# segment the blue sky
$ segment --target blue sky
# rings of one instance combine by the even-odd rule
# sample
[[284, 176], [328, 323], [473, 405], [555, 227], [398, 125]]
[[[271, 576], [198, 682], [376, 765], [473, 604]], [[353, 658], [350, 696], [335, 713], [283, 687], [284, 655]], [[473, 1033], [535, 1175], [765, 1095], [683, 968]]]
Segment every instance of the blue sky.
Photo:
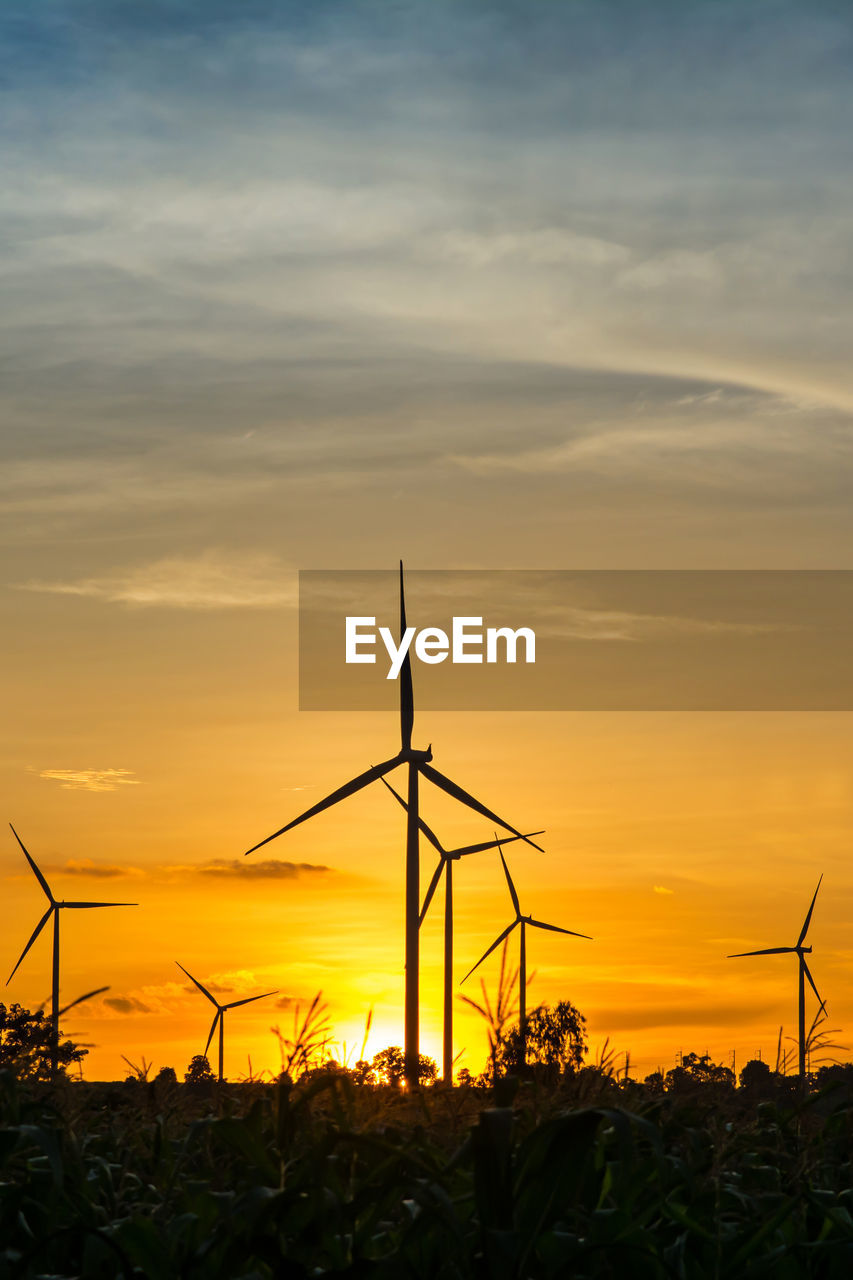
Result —
[[[442, 512], [438, 559], [506, 563], [511, 544], [486, 526], [501, 503], [514, 510], [519, 563], [542, 563], [579, 530], [565, 527], [567, 498], [582, 519], [593, 558], [622, 562], [644, 528], [642, 557], [666, 563], [665, 523], [679, 527], [679, 561], [766, 563], [772, 547], [783, 562], [837, 563], [851, 468], [850, 281], [850, 13], [842, 4], [710, 3], [54, 4], [4, 6], [2, 235], [5, 495], [11, 506], [8, 534], [38, 571], [36, 542], [86, 538], [85, 571], [117, 570], [114, 538], [132, 536], [140, 554], [208, 555], [212, 546], [270, 552], [294, 545], [287, 563], [375, 562], [398, 504]], [[313, 541], [304, 531], [311, 509], [320, 515]], [[736, 538], [719, 525], [736, 511]]]

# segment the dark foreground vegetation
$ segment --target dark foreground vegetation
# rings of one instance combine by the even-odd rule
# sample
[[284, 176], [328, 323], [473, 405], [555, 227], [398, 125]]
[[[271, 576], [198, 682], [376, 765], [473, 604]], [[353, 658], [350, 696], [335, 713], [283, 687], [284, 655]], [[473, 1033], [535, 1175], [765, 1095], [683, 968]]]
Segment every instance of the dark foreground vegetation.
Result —
[[[132, 1065], [124, 1083], [97, 1084], [71, 1078], [86, 1050], [62, 1040], [59, 1079], [50, 1079], [50, 1030], [42, 1014], [0, 1004], [0, 1280], [131, 1280], [292, 1280], [338, 1276], [383, 1280], [546, 1280], [568, 1277], [628, 1280], [734, 1280], [745, 1278], [847, 1280], [853, 1273], [853, 1065], [821, 1067], [805, 1084], [787, 1074], [781, 1034], [777, 1070], [754, 1060], [738, 1076], [706, 1055], [686, 1054], [674, 1069], [636, 1082], [607, 1055], [588, 1065], [583, 1016], [568, 1002], [532, 1011], [522, 1048], [502, 965], [498, 1000], [472, 1004], [488, 1019], [490, 1051], [485, 1073], [448, 1088], [437, 1082], [434, 1064], [423, 1058], [419, 1091], [404, 1090], [402, 1052], [393, 1046], [348, 1067], [333, 1058], [319, 995], [287, 1036], [276, 1028], [283, 1066], [279, 1079], [217, 1084], [204, 1057], [194, 1057], [181, 1083], [169, 1066], [149, 1080], [150, 1064]], [[814, 1054], [828, 1043], [817, 1019], [809, 1041]]]
[[65, 1080], [54, 1087], [0, 1073], [0, 1277], [182, 1277], [205, 1280], [352, 1276], [438, 1280], [477, 1276], [506, 1280], [554, 1277], [826, 1277], [846, 1280], [853, 1272], [853, 1193], [851, 1187], [853, 1092], [844, 1072], [800, 1102], [790, 1080], [766, 1079], [745, 1088], [697, 1078], [662, 1092], [589, 1068], [546, 1079], [505, 1077], [489, 1086], [425, 1087], [416, 1096], [389, 1085], [356, 1084], [345, 1072], [313, 1071], [297, 1082], [183, 1085], [164, 1075], [154, 1081], [104, 1085]]

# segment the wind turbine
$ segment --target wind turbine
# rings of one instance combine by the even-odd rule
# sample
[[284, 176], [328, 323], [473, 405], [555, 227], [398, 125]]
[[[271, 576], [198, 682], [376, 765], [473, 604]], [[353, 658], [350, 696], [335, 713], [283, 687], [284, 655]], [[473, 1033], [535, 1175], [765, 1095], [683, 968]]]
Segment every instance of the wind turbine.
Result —
[[[423, 819], [419, 818], [419, 828], [438, 853], [439, 861], [426, 893], [419, 917], [419, 926], [422, 925], [443, 873], [445, 877], [444, 959], [443, 1068], [444, 1083], [452, 1083], [453, 1058], [452, 1045], [453, 1005], [452, 1001], [453, 937], [453, 863], [465, 856], [499, 847], [501, 843], [509, 843], [524, 837], [514, 836], [501, 841], [497, 837], [493, 840], [448, 850], [443, 847], [435, 834]], [[401, 806], [408, 812], [406, 802], [384, 777], [381, 781], [396, 798]], [[544, 834], [540, 832], [528, 832], [528, 836]]]
[[205, 1058], [218, 1023], [219, 1027], [218, 1065], [218, 1078], [220, 1085], [223, 1081], [224, 1057], [224, 1013], [229, 1010], [261, 999], [277, 993], [277, 989], [273, 991], [238, 1000], [222, 1005], [218, 1002], [208, 989], [204, 986], [177, 961], [175, 962], [215, 1007], [217, 1011], [212, 1024], [204, 1053]]
[[[400, 706], [401, 746], [395, 756], [363, 772], [247, 851], [248, 855], [289, 830], [357, 792], [403, 764], [407, 765], [407, 820], [405, 908], [405, 1076], [410, 1089], [417, 1089], [419, 1060], [419, 780], [422, 775], [453, 798], [537, 848], [534, 842], [485, 806], [429, 763], [432, 759], [431, 745], [424, 751], [412, 747], [414, 715], [413, 690], [410, 653], [407, 649], [400, 673]], [[407, 631], [402, 560], [399, 569], [400, 604], [400, 636], [402, 641]]]
[[54, 919], [53, 938], [51, 1013], [52, 1032], [51, 1041], [51, 1077], [55, 1080], [58, 1065], [59, 1019], [61, 1012], [59, 1005], [60, 935], [59, 922], [61, 909], [86, 909], [122, 906], [135, 906], [139, 904], [129, 903], [75, 901], [68, 902], [56, 900], [45, 878], [14, 828], [10, 822], [10, 827], [31, 868], [49, 901], [48, 908], [36, 927], [7, 980], [7, 986], [52, 914]]
[[530, 916], [521, 914], [519, 899], [499, 843], [498, 848], [512, 902], [516, 915], [514, 920], [495, 940], [462, 980], [463, 984], [479, 966], [512, 932], [516, 927], [520, 927], [519, 996], [519, 1024], [521, 1047], [521, 1059], [523, 1064], [526, 1058], [526, 932], [527, 926], [592, 940], [589, 936], [554, 925], [539, 921]]
[[805, 984], [807, 980], [819, 1002], [821, 1009], [825, 1009], [825, 1004], [818, 991], [804, 956], [811, 953], [813, 948], [804, 944], [810, 924], [817, 896], [822, 880], [821, 875], [796, 944], [792, 947], [776, 947], [731, 955], [726, 958], [739, 958], [755, 956], [792, 953], [798, 956], [798, 1006], [799, 1038], [799, 1071], [801, 1087], [805, 1089], [806, 1073], [805, 989]]

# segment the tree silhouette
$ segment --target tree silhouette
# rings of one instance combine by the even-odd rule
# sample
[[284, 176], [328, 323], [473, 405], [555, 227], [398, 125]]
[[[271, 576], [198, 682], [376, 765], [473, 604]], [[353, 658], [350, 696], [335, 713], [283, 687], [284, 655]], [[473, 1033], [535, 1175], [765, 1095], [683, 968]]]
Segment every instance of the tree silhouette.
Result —
[[509, 1074], [527, 1070], [555, 1077], [576, 1071], [581, 1065], [587, 1047], [584, 1015], [569, 1001], [561, 1001], [553, 1007], [542, 1005], [532, 1011], [526, 1019], [526, 1060], [519, 1023], [500, 1034], [495, 1047], [494, 1061], [499, 1074]]
[[[8, 1007], [0, 1002], [0, 1069], [8, 1069], [20, 1080], [47, 1081], [51, 1079], [52, 1024], [41, 1009], [33, 1012], [16, 1003]], [[58, 1070], [64, 1074], [69, 1066], [82, 1060], [88, 1050], [69, 1041], [60, 1039], [57, 1058]]]
[[759, 1059], [750, 1059], [742, 1069], [739, 1076], [740, 1088], [754, 1094], [765, 1094], [771, 1089], [774, 1075], [770, 1068], [769, 1064]]
[[194, 1055], [190, 1062], [184, 1077], [185, 1084], [195, 1086], [212, 1084], [215, 1079], [206, 1055]]
[[[359, 1073], [362, 1082], [388, 1085], [394, 1088], [400, 1088], [405, 1072], [405, 1059], [403, 1051], [399, 1046], [390, 1046], [374, 1055], [368, 1070], [363, 1069], [368, 1065], [362, 1062], [358, 1063]], [[419, 1084], [426, 1084], [434, 1082], [437, 1076], [437, 1066], [434, 1060], [422, 1054], [419, 1055], [418, 1074]]]
[[681, 1063], [666, 1073], [666, 1088], [668, 1092], [691, 1092], [698, 1086], [714, 1085], [734, 1088], [735, 1076], [731, 1069], [721, 1064], [714, 1063], [709, 1054], [700, 1055], [693, 1052], [682, 1055]]

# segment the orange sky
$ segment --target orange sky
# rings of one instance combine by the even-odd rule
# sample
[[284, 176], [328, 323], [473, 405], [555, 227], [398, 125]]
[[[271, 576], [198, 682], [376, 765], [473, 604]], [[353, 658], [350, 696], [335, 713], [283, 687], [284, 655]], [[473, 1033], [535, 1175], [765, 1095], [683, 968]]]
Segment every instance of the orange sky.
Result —
[[[529, 936], [533, 1002], [569, 998], [587, 1015], [593, 1047], [606, 1038], [643, 1072], [671, 1064], [677, 1049], [774, 1056], [779, 1024], [794, 1032], [795, 968], [785, 957], [727, 962], [726, 952], [794, 942], [819, 873], [827, 875], [812, 927], [814, 973], [837, 1027], [853, 1020], [845, 990], [851, 933], [849, 716], [842, 714], [430, 714], [417, 720], [415, 740], [432, 738], [437, 765], [516, 823], [546, 827], [545, 853], [511, 846], [506, 850], [525, 912], [594, 936], [592, 943], [539, 932]], [[63, 917], [63, 998], [109, 981], [111, 992], [74, 1014], [72, 1029], [94, 1044], [86, 1073], [99, 1077], [121, 1073], [121, 1054], [182, 1067], [203, 1045], [211, 1019], [202, 997], [188, 989], [173, 960], [236, 997], [277, 986], [289, 1007], [261, 1003], [229, 1014], [226, 1071], [275, 1066], [278, 1060], [271, 1024], [290, 1027], [293, 1006], [321, 989], [330, 1006], [337, 1040], [359, 1050], [367, 1012], [374, 1010], [368, 1053], [401, 1040], [403, 816], [379, 785], [242, 860], [241, 851], [392, 748], [397, 727], [391, 716], [293, 712], [286, 679], [257, 715], [238, 716], [228, 668], [221, 685], [202, 709], [190, 689], [176, 690], [165, 717], [148, 711], [144, 676], [123, 703], [122, 724], [111, 719], [112, 759], [134, 774], [112, 790], [72, 789], [33, 766], [14, 768], [14, 823], [61, 897], [134, 899], [139, 908]], [[510, 920], [508, 897], [495, 855], [484, 854], [456, 866], [457, 980]], [[2, 864], [9, 969], [41, 910], [40, 891], [9, 834]], [[440, 1052], [441, 894], [422, 935], [422, 1034], [425, 1052]], [[488, 826], [425, 784], [422, 811], [447, 846], [490, 837]], [[28, 956], [7, 995], [32, 1005], [49, 990], [49, 944], [46, 934]], [[471, 1068], [480, 1066], [486, 1045], [478, 1017], [459, 1006], [455, 1039]], [[31, 753], [56, 710], [50, 701], [19, 715]], [[94, 736], [91, 719], [74, 742], [75, 762], [92, 762]], [[110, 718], [116, 703], [108, 691], [92, 706], [92, 719]], [[491, 988], [496, 980], [496, 957], [482, 970]], [[435, 865], [428, 849], [423, 856], [424, 886]]]

